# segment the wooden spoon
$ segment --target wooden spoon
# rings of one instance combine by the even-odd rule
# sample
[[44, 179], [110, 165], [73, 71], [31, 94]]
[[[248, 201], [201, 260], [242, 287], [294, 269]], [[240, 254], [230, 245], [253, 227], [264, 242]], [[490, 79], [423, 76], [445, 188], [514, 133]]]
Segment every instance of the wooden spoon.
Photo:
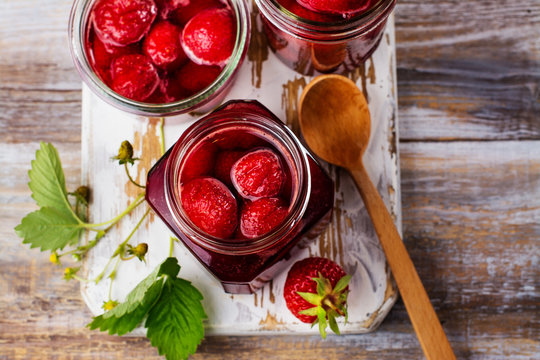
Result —
[[302, 134], [309, 147], [323, 160], [347, 169], [354, 179], [369, 214], [371, 218], [402, 298], [424, 353], [428, 359], [438, 360], [455, 359], [455, 356], [419, 277], [390, 215], [377, 190], [371, 181], [363, 165], [362, 156], [369, 142], [371, 122], [368, 106], [364, 96], [354, 82], [342, 75], [324, 75], [315, 78], [306, 86], [300, 98], [299, 117]]

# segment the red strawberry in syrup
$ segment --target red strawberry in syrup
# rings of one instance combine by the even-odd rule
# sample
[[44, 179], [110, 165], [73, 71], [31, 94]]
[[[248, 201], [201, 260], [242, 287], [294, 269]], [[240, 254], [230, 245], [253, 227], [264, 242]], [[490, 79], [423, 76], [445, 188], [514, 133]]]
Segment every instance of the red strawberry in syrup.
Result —
[[336, 263], [328, 259], [319, 257], [311, 257], [296, 262], [289, 271], [284, 287], [284, 297], [288, 308], [300, 321], [314, 324], [318, 322], [321, 335], [325, 339], [327, 324], [335, 333], [339, 334], [336, 318], [340, 316], [347, 316], [347, 306], [348, 284], [351, 277]]
[[187, 56], [194, 62], [200, 65], [211, 65], [224, 66], [229, 59], [233, 51], [236, 39], [236, 27], [233, 15], [230, 9], [222, 8], [211, 8], [203, 11], [194, 16], [185, 26], [183, 30], [181, 39], [182, 45]]
[[221, 72], [221, 68], [217, 66], [198, 65], [190, 61], [178, 70], [175, 77], [181, 87], [185, 89], [190, 94], [196, 93], [206, 88], [218, 77]]
[[242, 197], [252, 200], [264, 197], [272, 197], [279, 194], [286, 177], [278, 155], [268, 148], [261, 148], [245, 155], [234, 164], [231, 170], [231, 176], [234, 187]]
[[190, 220], [199, 228], [209, 234], [216, 237], [225, 239], [233, 235], [237, 226], [237, 202], [230, 190], [221, 182], [215, 178], [207, 177], [193, 179], [181, 188], [181, 198], [182, 206]]
[[129, 54], [116, 58], [111, 65], [111, 73], [112, 81], [111, 88], [119, 94], [136, 101], [144, 101], [153, 93], [158, 86], [160, 81], [157, 71], [148, 57], [138, 54]]
[[371, 2], [372, 1], [344, 0], [297, 0], [299, 4], [303, 6], [308, 9], [321, 13], [341, 15], [344, 17], [348, 18], [361, 11], [367, 9]]
[[93, 36], [90, 54], [92, 64], [98, 74], [105, 83], [110, 83], [111, 79], [110, 70], [110, 66], [113, 59], [122, 55], [139, 53], [139, 49], [136, 44], [120, 47], [112, 45], [105, 45], [97, 36]]
[[150, 97], [145, 102], [151, 103], [162, 104], [174, 102], [185, 98], [190, 95], [180, 86], [176, 80], [169, 75], [165, 74], [161, 80], [158, 87]]
[[230, 150], [218, 153], [216, 160], [214, 169], [214, 173], [215, 177], [224, 182], [227, 186], [232, 186], [232, 182], [230, 174], [232, 167], [236, 161], [242, 157], [245, 153], [244, 151]]
[[196, 177], [207, 176], [211, 175], [213, 170], [218, 149], [216, 145], [209, 141], [206, 141], [202, 143], [189, 154], [183, 166], [181, 182], [185, 183]]
[[150, 30], [143, 43], [143, 51], [152, 61], [157, 67], [168, 70], [172, 70], [177, 68], [183, 63], [187, 61], [187, 57], [182, 48], [180, 41], [181, 28], [167, 21], [162, 21], [156, 23]]
[[94, 29], [98, 37], [105, 43], [120, 46], [124, 46], [141, 40], [148, 32], [157, 14], [157, 7], [153, 0], [100, 0], [94, 5], [93, 12], [93, 21]]
[[193, 17], [204, 10], [217, 7], [223, 7], [224, 5], [221, 1], [217, 0], [175, 0], [181, 3], [174, 11], [171, 17], [177, 22], [182, 25], [184, 25]]
[[189, 4], [190, 0], [155, 0], [156, 4], [158, 8], [158, 14], [160, 19], [164, 20], [169, 19], [176, 9], [183, 7]]
[[261, 198], [261, 199], [246, 203], [241, 212], [240, 219], [240, 226], [241, 234], [250, 239], [265, 235], [282, 223], [288, 213], [288, 208], [286, 203], [280, 198]]

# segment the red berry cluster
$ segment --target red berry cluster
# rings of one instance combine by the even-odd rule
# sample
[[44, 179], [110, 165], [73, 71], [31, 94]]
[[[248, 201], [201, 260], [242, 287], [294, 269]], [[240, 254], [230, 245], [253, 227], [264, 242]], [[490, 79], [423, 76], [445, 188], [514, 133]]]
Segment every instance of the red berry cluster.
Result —
[[97, 0], [92, 9], [89, 33], [86, 49], [93, 69], [110, 88], [119, 94], [133, 100], [151, 103], [168, 103], [186, 98], [208, 87], [219, 75], [231, 56], [235, 44], [236, 26], [233, 13], [227, 4], [219, 0]]
[[290, 172], [282, 156], [267, 141], [248, 132], [230, 131], [206, 140], [195, 148], [187, 157], [182, 168], [180, 192], [182, 206], [190, 220], [203, 231], [213, 236], [225, 239], [230, 238], [252, 239], [265, 235], [282, 223], [289, 211], [289, 202], [291, 194]]

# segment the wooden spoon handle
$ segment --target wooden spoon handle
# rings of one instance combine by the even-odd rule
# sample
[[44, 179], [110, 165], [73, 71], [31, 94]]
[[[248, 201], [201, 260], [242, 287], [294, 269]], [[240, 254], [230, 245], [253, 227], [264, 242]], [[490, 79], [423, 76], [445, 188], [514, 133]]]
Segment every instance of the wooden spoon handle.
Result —
[[384, 203], [377, 190], [371, 181], [364, 167], [362, 165], [359, 169], [349, 170], [355, 181], [368, 212], [371, 218], [402, 298], [416, 333], [425, 355], [428, 360], [445, 360], [456, 359], [442, 327], [408, 253], [391, 217]]

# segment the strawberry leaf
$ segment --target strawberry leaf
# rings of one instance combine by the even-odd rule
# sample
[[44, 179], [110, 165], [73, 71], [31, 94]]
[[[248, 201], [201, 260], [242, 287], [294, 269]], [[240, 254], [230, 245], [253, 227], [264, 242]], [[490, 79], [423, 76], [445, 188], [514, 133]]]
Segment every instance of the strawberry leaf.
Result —
[[98, 328], [102, 331], [109, 331], [109, 334], [115, 334], [122, 335], [133, 330], [139, 325], [158, 298], [162, 290], [164, 279], [164, 275], [176, 277], [180, 269], [176, 258], [167, 258], [161, 265], [157, 267], [128, 294], [125, 301], [102, 315], [95, 317], [88, 327], [93, 330]]
[[187, 281], [179, 278], [168, 277], [166, 281], [159, 299], [150, 310], [145, 325], [147, 329], [147, 336], [150, 340], [152, 345], [157, 347], [160, 355], [165, 355], [168, 360], [175, 360], [186, 359], [189, 355], [194, 353], [204, 336], [203, 320], [207, 317], [201, 304], [203, 297], [200, 292]]
[[[133, 303], [134, 299], [133, 290], [129, 295], [125, 302], [120, 304], [111, 310], [101, 315], [94, 318], [88, 326], [91, 330], [98, 329], [101, 331], [107, 331], [111, 334], [123, 335], [135, 329], [142, 321], [147, 314], [151, 307], [159, 296], [163, 285], [163, 279], [159, 279], [152, 283], [146, 291], [143, 298], [137, 303]], [[129, 299], [130, 295], [133, 296]], [[131, 309], [131, 311], [126, 310]]]
[[57, 150], [52, 144], [40, 142], [40, 149], [36, 151], [36, 157], [31, 163], [31, 169], [28, 173], [30, 180], [28, 185], [32, 192], [32, 197], [40, 207], [51, 207], [61, 211], [71, 212], [71, 208], [67, 198], [67, 193], [64, 174], [59, 156]]
[[52, 251], [62, 249], [67, 245], [76, 243], [79, 239], [79, 237], [84, 228], [80, 222], [72, 213], [49, 207], [44, 207], [27, 215], [22, 219], [20, 224], [14, 229], [19, 237], [23, 238], [23, 243], [30, 244], [31, 248], [39, 247], [41, 251], [52, 250]]

